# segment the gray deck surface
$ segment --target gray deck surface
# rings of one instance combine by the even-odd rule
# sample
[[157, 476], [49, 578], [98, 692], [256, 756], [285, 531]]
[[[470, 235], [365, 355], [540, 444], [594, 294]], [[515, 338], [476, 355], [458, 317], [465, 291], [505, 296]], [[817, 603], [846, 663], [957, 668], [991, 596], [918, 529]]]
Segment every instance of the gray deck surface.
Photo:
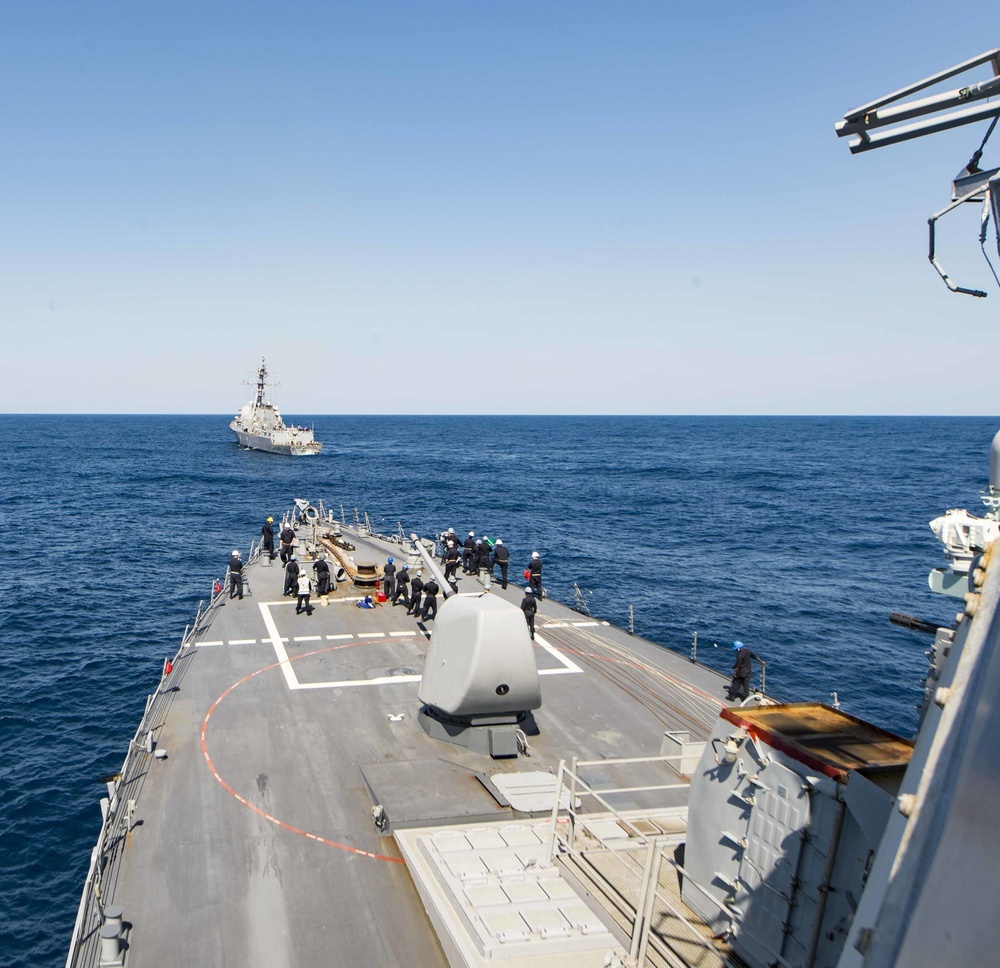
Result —
[[[418, 682], [429, 633], [400, 607], [356, 608], [359, 590], [346, 583], [310, 616], [295, 614], [295, 599], [281, 597], [282, 563], [260, 560], [247, 568], [250, 591], [242, 601], [224, 599], [175, 666], [171, 707], [155, 739], [168, 758], [152, 761], [136, 795], [136, 820], [120, 869], [109, 873], [106, 894], [126, 907], [129, 968], [188, 966], [444, 965], [446, 960], [392, 836], [380, 835], [372, 820], [372, 792], [399, 826], [509, 819], [513, 814], [498, 804], [474, 774], [557, 770], [560, 759], [656, 756], [665, 730], [688, 730], [694, 739], [706, 737], [722, 703], [727, 680], [672, 653], [547, 599], [540, 606], [536, 647], [543, 699], [529, 757], [496, 761], [430, 738], [418, 725]], [[632, 785], [637, 781], [670, 782], [657, 770], [617, 767], [594, 773], [595, 786]], [[353, 536], [358, 556], [382, 562], [400, 546]], [[506, 593], [495, 583], [491, 592], [519, 604], [524, 587], [512, 584]], [[476, 578], [462, 577], [459, 594], [483, 593]], [[616, 807], [644, 806], [620, 793]]]

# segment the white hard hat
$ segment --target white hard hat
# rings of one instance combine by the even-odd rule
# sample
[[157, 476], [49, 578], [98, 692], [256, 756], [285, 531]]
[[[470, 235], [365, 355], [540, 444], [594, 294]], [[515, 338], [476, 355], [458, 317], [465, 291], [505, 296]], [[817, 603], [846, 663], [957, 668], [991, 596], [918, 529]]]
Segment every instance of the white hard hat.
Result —
[[536, 552], [532, 552], [531, 558], [535, 559], [539, 558], [539, 554], [536, 550]]
[[501, 539], [497, 539], [496, 544], [498, 545], [502, 545], [503, 543]]
[[469, 536], [474, 536], [474, 531], [470, 531], [469, 534]]
[[234, 549], [232, 553], [233, 556], [239, 557], [240, 555], [240, 551], [236, 549]]
[[530, 594], [531, 592], [532, 594], [532, 588], [530, 585], [525, 587], [525, 591]]

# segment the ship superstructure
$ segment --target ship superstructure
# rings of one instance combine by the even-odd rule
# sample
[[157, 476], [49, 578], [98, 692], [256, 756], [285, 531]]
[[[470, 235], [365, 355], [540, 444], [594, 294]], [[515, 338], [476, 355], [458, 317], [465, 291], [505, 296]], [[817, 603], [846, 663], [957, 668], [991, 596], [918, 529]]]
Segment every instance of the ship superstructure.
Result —
[[267, 399], [268, 377], [265, 360], [262, 359], [256, 376], [255, 397], [238, 411], [230, 425], [240, 445], [250, 449], [295, 456], [318, 454], [324, 445], [314, 439], [314, 429], [285, 424], [278, 409]]

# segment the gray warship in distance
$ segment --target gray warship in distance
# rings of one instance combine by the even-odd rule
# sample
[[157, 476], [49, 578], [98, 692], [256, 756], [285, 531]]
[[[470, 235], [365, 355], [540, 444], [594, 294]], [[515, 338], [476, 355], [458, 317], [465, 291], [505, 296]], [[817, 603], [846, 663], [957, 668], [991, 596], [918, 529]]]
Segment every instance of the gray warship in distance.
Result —
[[286, 425], [276, 407], [265, 399], [268, 386], [266, 363], [262, 359], [256, 378], [256, 391], [254, 399], [244, 405], [229, 424], [240, 445], [250, 449], [295, 456], [316, 455], [322, 448], [322, 444], [314, 439], [313, 429]]
[[[214, 587], [168, 662], [101, 806], [103, 818], [73, 930], [66, 966], [475, 966], [574, 968], [593, 966], [901, 968], [995, 963], [995, 873], [1000, 867], [994, 810], [1000, 775], [1000, 553], [996, 540], [1000, 493], [1000, 432], [991, 448], [985, 514], [934, 522], [948, 565], [931, 572], [931, 589], [954, 598], [959, 610], [948, 628], [897, 615], [895, 619], [933, 635], [917, 734], [912, 742], [820, 703], [775, 703], [760, 686], [742, 703], [725, 701], [727, 679], [695, 662], [544, 596], [532, 641], [518, 605], [523, 590], [498, 586], [488, 568], [449, 584], [440, 573], [436, 542], [411, 535], [384, 536], [337, 520], [321, 501], [297, 500], [280, 524], [292, 526], [303, 565], [324, 554], [339, 582], [308, 614], [296, 614], [272, 557], [251, 544], [242, 599]], [[390, 554], [444, 590], [436, 619], [416, 619], [378, 595], [379, 566]]]

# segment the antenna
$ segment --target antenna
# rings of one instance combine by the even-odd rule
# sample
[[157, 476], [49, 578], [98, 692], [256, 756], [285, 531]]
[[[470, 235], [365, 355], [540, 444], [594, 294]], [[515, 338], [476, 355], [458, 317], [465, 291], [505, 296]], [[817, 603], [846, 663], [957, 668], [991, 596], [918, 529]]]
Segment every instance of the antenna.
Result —
[[[834, 124], [838, 137], [850, 136], [849, 147], [852, 154], [894, 144], [991, 118], [992, 122], [979, 148], [953, 181], [952, 203], [929, 218], [929, 261], [951, 291], [983, 298], [988, 294], [981, 290], [959, 286], [952, 281], [937, 258], [935, 248], [935, 228], [938, 220], [965, 202], [982, 202], [980, 246], [995, 278], [1000, 283], [985, 250], [988, 222], [992, 212], [1000, 252], [1000, 168], [983, 171], [977, 166], [984, 148], [1000, 117], [1000, 101], [976, 103], [1000, 94], [1000, 47], [916, 82], [846, 113], [843, 120]], [[994, 73], [992, 78], [929, 97], [905, 100], [911, 95], [987, 63]], [[916, 117], [924, 120], [907, 123]]]

